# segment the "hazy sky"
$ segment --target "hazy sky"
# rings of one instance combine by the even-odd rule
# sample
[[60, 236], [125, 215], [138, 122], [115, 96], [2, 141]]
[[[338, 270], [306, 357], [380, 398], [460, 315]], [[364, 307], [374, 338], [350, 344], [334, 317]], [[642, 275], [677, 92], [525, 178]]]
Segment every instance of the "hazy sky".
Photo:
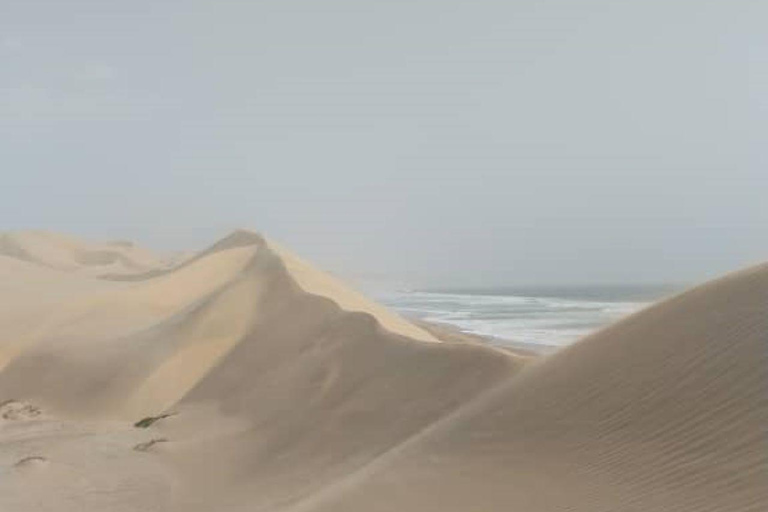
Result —
[[346, 274], [370, 274], [417, 283], [492, 284], [697, 280], [768, 257], [768, 0], [249, 0], [164, 1], [0, 0], [0, 218], [4, 229], [40, 227], [98, 238], [130, 238], [159, 249], [198, 248], [238, 226], [260, 230], [327, 268]]

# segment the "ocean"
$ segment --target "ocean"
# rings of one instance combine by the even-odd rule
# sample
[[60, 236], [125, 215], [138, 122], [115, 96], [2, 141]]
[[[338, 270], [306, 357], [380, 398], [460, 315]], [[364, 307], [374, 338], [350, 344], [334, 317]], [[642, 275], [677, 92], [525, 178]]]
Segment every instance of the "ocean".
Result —
[[463, 331], [491, 337], [494, 344], [504, 345], [506, 340], [549, 347], [559, 347], [567, 345], [586, 335], [623, 317], [639, 310], [676, 291], [679, 287], [671, 285], [614, 285], [610, 286], [514, 287], [472, 289], [434, 289], [418, 291], [387, 292], [378, 294], [377, 299], [406, 317], [452, 325]]

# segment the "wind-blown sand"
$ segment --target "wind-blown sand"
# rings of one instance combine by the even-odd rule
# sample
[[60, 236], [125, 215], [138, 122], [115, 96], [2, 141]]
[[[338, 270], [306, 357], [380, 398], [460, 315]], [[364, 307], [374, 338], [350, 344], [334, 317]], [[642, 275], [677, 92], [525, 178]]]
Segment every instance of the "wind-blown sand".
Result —
[[0, 511], [225, 511], [602, 512], [707, 511], [768, 511], [768, 265], [737, 272], [658, 304], [550, 356], [507, 352], [407, 322], [255, 233], [240, 230], [183, 262], [171, 265], [127, 243], [91, 244], [47, 232], [1, 234], [0, 238]]

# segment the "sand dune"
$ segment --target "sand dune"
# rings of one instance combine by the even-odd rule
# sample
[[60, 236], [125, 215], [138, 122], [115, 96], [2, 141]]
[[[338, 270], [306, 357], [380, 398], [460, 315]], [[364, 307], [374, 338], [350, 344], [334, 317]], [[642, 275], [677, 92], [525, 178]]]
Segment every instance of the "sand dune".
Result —
[[53, 510], [444, 511], [626, 511], [755, 512], [768, 509], [768, 347], [768, 265], [745, 270], [672, 298], [547, 357], [509, 353], [412, 324], [353, 291], [276, 244], [252, 232], [238, 231], [181, 263], [169, 264], [127, 243], [87, 244], [53, 234], [21, 233], [0, 236], [0, 417], [0, 511]]
[[99, 276], [105, 274], [128, 274], [144, 272], [161, 264], [150, 252], [142, 249], [127, 241], [115, 241], [99, 244], [89, 243], [70, 236], [44, 231], [25, 231], [0, 234], [0, 254], [48, 267], [88, 275]]

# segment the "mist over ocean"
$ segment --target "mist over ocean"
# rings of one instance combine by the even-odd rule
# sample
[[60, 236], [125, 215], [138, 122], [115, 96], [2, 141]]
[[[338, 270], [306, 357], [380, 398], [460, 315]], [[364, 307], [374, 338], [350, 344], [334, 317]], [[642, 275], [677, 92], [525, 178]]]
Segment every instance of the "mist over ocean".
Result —
[[588, 334], [673, 293], [680, 287], [673, 285], [605, 285], [593, 286], [466, 288], [436, 288], [428, 290], [387, 292], [378, 294], [378, 299], [407, 317], [453, 325], [466, 332], [490, 336], [500, 345], [504, 345], [504, 340], [557, 347], [567, 345]]

